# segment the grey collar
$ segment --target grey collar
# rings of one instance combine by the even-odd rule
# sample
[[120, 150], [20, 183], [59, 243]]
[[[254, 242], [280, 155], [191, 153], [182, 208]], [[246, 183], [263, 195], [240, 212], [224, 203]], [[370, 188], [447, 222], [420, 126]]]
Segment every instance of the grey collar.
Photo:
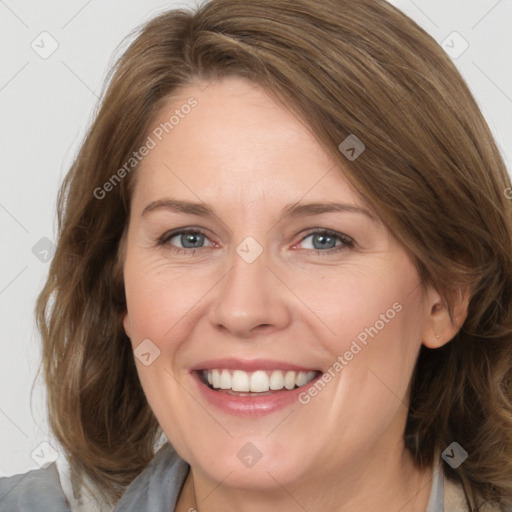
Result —
[[115, 507], [113, 512], [169, 512], [175, 509], [179, 494], [190, 469], [190, 465], [178, 455], [170, 443], [166, 443], [160, 449], [144, 471], [132, 481]]

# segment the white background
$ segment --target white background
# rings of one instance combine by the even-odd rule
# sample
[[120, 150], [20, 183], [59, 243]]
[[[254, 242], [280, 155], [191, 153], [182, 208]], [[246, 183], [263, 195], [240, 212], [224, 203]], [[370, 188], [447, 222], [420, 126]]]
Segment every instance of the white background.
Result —
[[[36, 457], [30, 457], [42, 441], [52, 442], [46, 420], [42, 375], [38, 379], [31, 399], [31, 389], [40, 359], [40, 341], [35, 326], [33, 312], [36, 298], [45, 280], [49, 264], [37, 258], [32, 249], [44, 236], [55, 242], [56, 224], [55, 205], [58, 188], [70, 165], [92, 116], [103, 81], [118, 47], [131, 30], [157, 13], [175, 6], [185, 7], [195, 2], [96, 0], [53, 0], [49, 2], [0, 0], [0, 40], [2, 55], [0, 78], [1, 135], [0, 140], [0, 232], [2, 237], [0, 275], [0, 477], [39, 468]], [[454, 60], [477, 100], [495, 136], [510, 171], [512, 160], [512, 1], [506, 0], [391, 0], [394, 4], [415, 20], [441, 44], [455, 30], [469, 43], [468, 49]], [[45, 60], [31, 48], [32, 42], [50, 48], [51, 40], [41, 43], [40, 34], [46, 30], [58, 43], [58, 49]]]

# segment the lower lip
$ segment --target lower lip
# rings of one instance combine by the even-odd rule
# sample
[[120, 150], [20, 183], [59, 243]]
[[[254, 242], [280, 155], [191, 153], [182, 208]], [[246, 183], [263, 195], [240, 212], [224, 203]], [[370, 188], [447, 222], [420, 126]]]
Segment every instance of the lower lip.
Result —
[[321, 377], [321, 373], [306, 385], [292, 390], [277, 391], [259, 396], [255, 395], [233, 395], [224, 391], [217, 391], [213, 390], [203, 383], [198, 372], [193, 371], [192, 376], [196, 382], [200, 391], [207, 401], [216, 407], [229, 414], [244, 416], [258, 416], [272, 413], [282, 409], [298, 401], [298, 396], [316, 382]]

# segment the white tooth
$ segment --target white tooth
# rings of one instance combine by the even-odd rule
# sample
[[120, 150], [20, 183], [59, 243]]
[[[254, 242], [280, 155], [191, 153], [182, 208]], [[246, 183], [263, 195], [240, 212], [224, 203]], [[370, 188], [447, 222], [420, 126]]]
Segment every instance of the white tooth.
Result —
[[306, 385], [316, 377], [317, 372], [313, 371], [307, 372], [301, 371], [297, 372], [276, 370], [271, 372], [269, 377], [267, 371], [260, 370], [250, 373], [240, 370], [234, 370], [232, 376], [230, 370], [224, 369], [214, 369], [205, 371], [205, 376], [209, 384], [216, 389], [231, 389], [238, 392], [266, 392], [270, 390], [280, 390], [284, 388], [289, 390]]
[[295, 386], [295, 382], [296, 372], [294, 371], [288, 371], [285, 376], [285, 387], [289, 390], [293, 389]]
[[273, 371], [270, 377], [270, 389], [273, 390], [279, 390], [283, 388], [284, 386], [284, 379], [283, 372], [279, 370], [274, 370], [276, 371]]
[[232, 377], [231, 382], [233, 391], [242, 392], [249, 392], [250, 388], [249, 383], [249, 375], [244, 371], [239, 370], [235, 370]]
[[315, 371], [311, 371], [307, 373], [306, 374], [306, 383], [308, 383], [312, 381], [316, 376], [316, 372]]
[[250, 392], [267, 392], [269, 389], [269, 378], [265, 371], [257, 371], [252, 373], [250, 380]]
[[297, 374], [295, 383], [299, 388], [307, 383], [306, 376], [306, 372], [300, 371]]
[[231, 376], [229, 370], [222, 370], [222, 372], [220, 375], [220, 382], [219, 384], [221, 389], [230, 389], [231, 387]]
[[215, 388], [219, 388], [220, 386], [220, 375], [219, 370], [215, 369], [214, 368], [211, 372], [212, 376], [212, 386]]

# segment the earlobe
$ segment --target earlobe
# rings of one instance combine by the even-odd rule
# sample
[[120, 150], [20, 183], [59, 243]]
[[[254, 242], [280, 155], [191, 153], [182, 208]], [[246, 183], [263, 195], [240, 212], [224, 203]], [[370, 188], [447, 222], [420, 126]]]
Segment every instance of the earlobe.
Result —
[[423, 344], [431, 349], [439, 348], [453, 339], [461, 328], [467, 318], [469, 301], [470, 298], [469, 287], [464, 290], [460, 289], [453, 299], [453, 318], [451, 318], [448, 308], [440, 294], [435, 289], [430, 289], [428, 293], [428, 302], [430, 310], [426, 323], [423, 335]]

